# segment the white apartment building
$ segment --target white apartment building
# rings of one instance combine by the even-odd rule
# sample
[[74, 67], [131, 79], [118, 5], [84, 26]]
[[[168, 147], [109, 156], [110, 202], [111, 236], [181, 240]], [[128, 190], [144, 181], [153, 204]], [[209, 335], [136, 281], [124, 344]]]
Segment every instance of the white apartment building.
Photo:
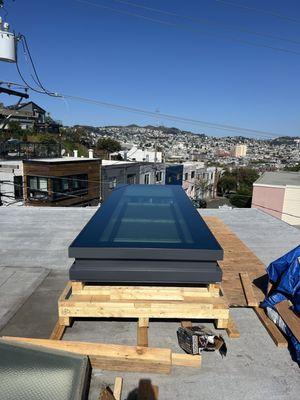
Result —
[[235, 145], [233, 149], [231, 150], [231, 154], [233, 157], [240, 158], [245, 157], [247, 153], [247, 146], [242, 144], [237, 144], [239, 145]]
[[161, 163], [162, 161], [162, 152], [154, 151], [155, 150], [142, 149], [135, 146], [134, 146], [129, 150], [120, 151], [119, 154], [121, 155], [124, 160], [142, 162], [156, 162]]

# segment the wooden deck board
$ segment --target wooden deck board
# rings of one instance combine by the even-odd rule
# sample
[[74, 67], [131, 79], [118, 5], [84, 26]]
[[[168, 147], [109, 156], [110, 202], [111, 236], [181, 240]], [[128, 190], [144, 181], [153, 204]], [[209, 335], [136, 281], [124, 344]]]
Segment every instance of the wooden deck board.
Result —
[[[227, 298], [230, 306], [239, 306], [243, 307], [248, 305], [240, 279], [240, 273], [247, 272], [251, 282], [265, 275], [265, 266], [247, 246], [217, 217], [203, 216], [203, 218], [222, 247], [224, 251], [224, 260], [220, 262], [223, 273], [222, 287]], [[256, 286], [254, 281], [253, 289], [255, 297], [258, 302], [264, 299], [264, 294], [262, 290]]]

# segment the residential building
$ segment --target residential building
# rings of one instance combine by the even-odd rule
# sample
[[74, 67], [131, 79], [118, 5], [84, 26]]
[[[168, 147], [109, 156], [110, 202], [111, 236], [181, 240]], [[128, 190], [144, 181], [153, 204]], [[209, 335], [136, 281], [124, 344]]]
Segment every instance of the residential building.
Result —
[[0, 161], [0, 206], [2, 205], [6, 206], [10, 205], [14, 205], [18, 206], [23, 204], [23, 165], [22, 161]]
[[199, 190], [199, 183], [201, 182], [199, 174], [201, 170], [201, 173], [204, 169], [204, 163], [202, 162], [185, 162], [187, 163], [183, 163], [183, 181], [182, 186], [186, 193], [189, 197], [194, 199], [197, 198]]
[[140, 168], [139, 164], [135, 162], [126, 161], [106, 160], [102, 160], [101, 171], [101, 202], [105, 201], [109, 196], [112, 191], [119, 185], [130, 184], [134, 184], [139, 183], [140, 177], [139, 179]]
[[165, 164], [161, 163], [140, 163], [140, 172], [139, 176], [140, 178], [139, 183], [142, 184], [159, 184], [161, 185], [165, 183], [165, 174], [166, 169]]
[[252, 208], [257, 208], [292, 225], [300, 225], [300, 172], [295, 172], [281, 171], [279, 172], [265, 172], [253, 185]]
[[137, 147], [138, 146], [134, 146], [129, 150], [125, 150], [118, 153], [122, 156], [123, 160], [142, 162], [156, 162], [161, 163], [162, 161], [162, 152], [147, 149], [143, 148], [142, 149]]
[[166, 168], [165, 183], [167, 185], [182, 185], [183, 179], [183, 165], [181, 164], [166, 164]]
[[60, 123], [55, 121], [48, 115], [46, 111], [35, 103], [31, 101], [30, 102], [13, 105], [5, 107], [3, 104], [0, 104], [0, 119], [5, 117], [5, 126], [4, 124], [0, 125], [1, 128], [4, 125], [4, 129], [8, 129], [9, 125], [9, 122], [16, 122], [20, 124], [21, 129], [28, 130], [26, 129], [33, 130], [38, 132], [59, 133]]
[[101, 161], [98, 159], [71, 157], [66, 158], [27, 160], [23, 162], [24, 176], [24, 196], [26, 205], [37, 206], [80, 206], [95, 205], [99, 204], [100, 196], [100, 171]]
[[116, 186], [127, 184], [165, 184], [165, 177], [166, 169], [165, 164], [161, 163], [133, 162], [131, 161], [102, 160], [102, 169], [101, 201], [105, 201]]
[[236, 158], [241, 158], [246, 156], [247, 152], [247, 146], [243, 144], [238, 144], [234, 146], [232, 150], [232, 154], [231, 155]]

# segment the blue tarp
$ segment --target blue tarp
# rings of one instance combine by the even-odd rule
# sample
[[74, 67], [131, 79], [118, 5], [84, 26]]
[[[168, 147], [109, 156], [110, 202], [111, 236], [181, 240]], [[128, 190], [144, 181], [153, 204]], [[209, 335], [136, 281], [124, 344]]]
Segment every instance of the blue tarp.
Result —
[[[275, 310], [275, 305], [280, 302], [286, 300], [290, 300], [293, 305], [294, 312], [300, 313], [300, 245], [280, 258], [274, 261], [267, 267], [267, 271], [270, 281], [274, 286], [269, 294], [261, 304], [261, 307], [265, 308], [269, 307]], [[287, 333], [290, 338], [290, 341], [292, 354], [296, 361], [300, 364], [300, 343], [294, 336], [291, 331], [287, 328]]]

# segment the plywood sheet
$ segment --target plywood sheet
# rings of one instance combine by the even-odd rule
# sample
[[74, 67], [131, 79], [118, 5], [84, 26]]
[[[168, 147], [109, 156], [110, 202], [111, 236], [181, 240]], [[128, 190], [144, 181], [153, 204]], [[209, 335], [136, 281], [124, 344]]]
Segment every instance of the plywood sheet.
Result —
[[258, 301], [263, 300], [264, 296], [263, 288], [266, 281], [263, 277], [266, 275], [265, 266], [251, 250], [245, 245], [243, 241], [238, 238], [219, 218], [213, 217], [203, 216], [203, 218], [222, 247], [224, 251], [224, 260], [220, 262], [223, 273], [222, 287], [230, 306], [247, 306], [247, 302], [241, 282], [240, 273], [247, 272], [251, 282], [253, 283], [253, 289], [255, 297]]

